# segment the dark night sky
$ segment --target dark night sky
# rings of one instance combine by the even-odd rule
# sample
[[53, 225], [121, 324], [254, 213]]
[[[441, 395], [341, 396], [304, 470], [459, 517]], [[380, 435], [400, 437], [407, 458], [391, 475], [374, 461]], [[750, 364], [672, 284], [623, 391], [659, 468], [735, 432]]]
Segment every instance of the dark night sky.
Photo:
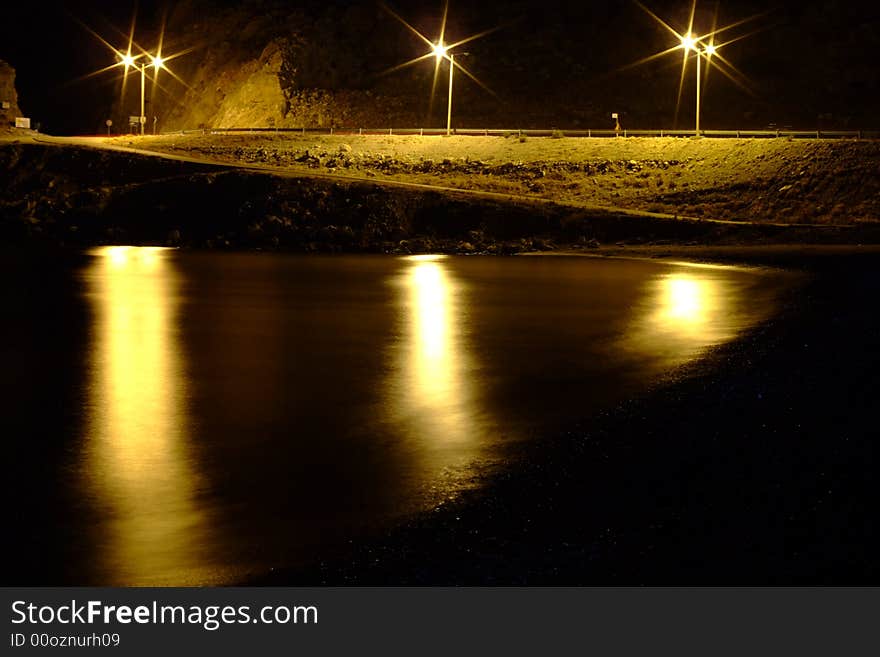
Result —
[[[468, 2], [452, 0], [450, 12], [452, 35], [473, 32], [505, 22], [506, 27], [472, 45], [476, 70], [508, 107], [541, 100], [548, 117], [558, 104], [560, 125], [569, 119], [561, 107], [570, 100], [599, 104], [609, 98], [634, 121], [655, 121], [673, 103], [680, 69], [673, 56], [636, 69], [618, 72], [618, 67], [669, 46], [669, 36], [629, 0], [584, 0], [577, 3], [554, 0], [524, 0]], [[832, 115], [831, 123], [867, 128], [880, 126], [877, 53], [880, 49], [880, 3], [821, 0], [780, 0], [770, 5], [760, 0], [730, 0], [720, 3], [721, 24], [768, 10], [767, 16], [753, 24], [767, 29], [724, 50], [750, 81], [752, 96], [719, 77], [704, 100], [706, 112], [732, 121], [752, 110], [763, 120], [814, 127], [819, 113]], [[113, 36], [113, 26], [126, 29], [134, 4], [118, 0], [43, 0], [38, 3], [15, 3], [4, 7], [0, 38], [0, 57], [16, 67], [21, 107], [51, 133], [92, 131], [97, 117], [106, 114], [113, 102], [116, 85], [111, 74], [77, 82], [77, 78], [108, 64], [109, 51], [77, 24], [74, 17], [94, 27], [102, 35]], [[376, 67], [388, 65], [388, 35], [397, 34], [401, 61], [420, 52], [418, 42], [401, 37], [401, 28], [388, 17], [386, 34], [366, 34], [360, 46], [366, 53], [376, 44]], [[428, 32], [439, 14], [441, 1], [402, 0], [391, 5]], [[142, 0], [139, 6], [138, 35], [149, 42], [164, 12], [176, 3]], [[676, 27], [681, 27], [689, 5], [687, 0], [654, 0], [645, 3]], [[287, 2], [292, 7], [340, 7], [351, 3], [329, 0], [322, 2]], [[699, 16], [708, 22], [716, 3], [701, 2]], [[239, 3], [214, 1], [215, 5], [231, 6]]]

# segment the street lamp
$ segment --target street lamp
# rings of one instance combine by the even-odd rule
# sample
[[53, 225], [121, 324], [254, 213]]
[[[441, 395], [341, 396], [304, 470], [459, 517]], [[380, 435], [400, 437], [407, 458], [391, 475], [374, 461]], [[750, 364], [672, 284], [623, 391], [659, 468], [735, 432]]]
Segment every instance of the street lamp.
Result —
[[451, 135], [452, 102], [453, 104], [453, 82], [455, 65], [454, 54], [449, 53], [449, 48], [440, 41], [432, 46], [434, 54], [438, 63], [444, 58], [449, 60], [449, 86], [448, 97], [447, 120], [447, 136]]
[[130, 52], [124, 53], [119, 52], [120, 62], [125, 68], [126, 75], [130, 67], [140, 70], [141, 78], [140, 113], [139, 118], [141, 136], [143, 136], [145, 131], [145, 85], [146, 69], [151, 65], [154, 69], [156, 75], [160, 69], [164, 68], [165, 59], [158, 55], [147, 55], [149, 62], [144, 61], [138, 64], [137, 60], [140, 56], [133, 56]]
[[[430, 50], [415, 58], [386, 70], [383, 75], [404, 68], [433, 57], [435, 58], [435, 65], [434, 86], [431, 93], [431, 103], [433, 108], [434, 91], [438, 78], [440, 63], [445, 59], [449, 61], [450, 68], [449, 77], [449, 89], [447, 113], [447, 135], [451, 135], [451, 125], [453, 94], [453, 82], [455, 68], [472, 80], [482, 88], [495, 96], [492, 91], [461, 63], [455, 61], [455, 57], [451, 51], [455, 48], [485, 36], [499, 29], [498, 27], [488, 29], [450, 44], [444, 40], [448, 10], [448, 0], [444, 4], [443, 14], [439, 37], [436, 42], [424, 35], [406, 21], [383, 2], [382, 7], [391, 15], [422, 41]], [[460, 53], [464, 56], [469, 53]]]
[[633, 1], [665, 30], [675, 37], [675, 45], [650, 55], [623, 67], [619, 70], [642, 65], [680, 50], [684, 50], [683, 64], [676, 105], [675, 116], [677, 121], [687, 63], [690, 52], [696, 52], [697, 59], [696, 135], [700, 136], [700, 120], [702, 73], [702, 58], [716, 70], [746, 92], [751, 94], [747, 78], [729, 61], [719, 52], [722, 47], [750, 36], [756, 31], [729, 38], [718, 44], [718, 36], [760, 18], [763, 14], [757, 14], [718, 28], [714, 23], [710, 32], [697, 37], [692, 31], [697, 4], [697, 0], [692, 0], [687, 32], [680, 33], [666, 22], [639, 0]]
[[680, 37], [681, 47], [686, 51], [691, 51], [695, 52], [697, 56], [696, 75], [696, 109], [695, 136], [700, 137], [701, 88], [701, 61], [704, 56], [708, 59], [717, 52], [717, 48], [714, 44], [702, 45], [701, 40], [706, 37], [695, 37], [690, 32]]

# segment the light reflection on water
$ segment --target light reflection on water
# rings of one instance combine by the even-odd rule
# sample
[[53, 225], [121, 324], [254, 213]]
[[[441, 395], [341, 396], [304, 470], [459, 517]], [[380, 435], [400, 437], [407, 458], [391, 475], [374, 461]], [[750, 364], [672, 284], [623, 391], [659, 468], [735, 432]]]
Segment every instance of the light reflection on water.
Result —
[[441, 481], [447, 496], [465, 483], [457, 480], [455, 470], [475, 461], [487, 440], [491, 427], [483, 418], [474, 395], [474, 355], [468, 347], [465, 307], [465, 285], [448, 268], [446, 256], [412, 256], [404, 259], [405, 267], [392, 283], [397, 289], [401, 325], [400, 338], [392, 344], [393, 375], [386, 382], [386, 406], [398, 432], [414, 445], [423, 467], [437, 480]]
[[[730, 269], [684, 265], [652, 278], [647, 284], [642, 298], [636, 306], [630, 322], [630, 328], [623, 338], [623, 346], [666, 367], [671, 367], [685, 362], [707, 348], [732, 339], [745, 328], [765, 319], [772, 307], [750, 302], [746, 279], [730, 275]], [[751, 272], [743, 272], [747, 278]]]
[[424, 256], [405, 258], [296, 258], [285, 256], [182, 254], [165, 249], [109, 247], [96, 250], [83, 278], [94, 317], [88, 359], [80, 491], [92, 513], [86, 526], [90, 574], [77, 583], [120, 584], [208, 584], [235, 581], [247, 572], [303, 557], [331, 530], [345, 537], [358, 523], [421, 510], [471, 484], [476, 467], [503, 461], [505, 442], [527, 439], [533, 430], [579, 420], [603, 405], [638, 389], [658, 373], [692, 359], [708, 347], [730, 339], [771, 312], [775, 293], [767, 273], [652, 263], [556, 258], [501, 259]]
[[83, 468], [87, 488], [100, 509], [99, 529], [104, 533], [97, 537], [96, 568], [105, 574], [114, 573], [114, 579], [106, 584], [145, 585], [164, 582], [170, 572], [177, 578], [188, 572], [197, 583], [206, 580], [204, 555], [199, 554], [199, 539], [206, 530], [204, 513], [197, 503], [198, 476], [190, 460], [188, 448], [190, 422], [186, 403], [187, 383], [181, 350], [176, 338], [178, 279], [162, 248], [110, 247], [94, 250], [95, 262], [86, 279], [95, 312], [94, 336], [91, 357]]

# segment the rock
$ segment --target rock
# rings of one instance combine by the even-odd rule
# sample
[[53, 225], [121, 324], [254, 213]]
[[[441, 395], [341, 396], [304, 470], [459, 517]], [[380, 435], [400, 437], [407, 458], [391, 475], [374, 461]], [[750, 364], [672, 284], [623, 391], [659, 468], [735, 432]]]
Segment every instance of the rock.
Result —
[[467, 233], [471, 242], [477, 243], [481, 243], [485, 240], [485, 236], [482, 230], [472, 230]]
[[0, 59], [0, 98], [9, 104], [8, 108], [0, 108], [0, 129], [5, 127], [14, 123], [14, 118], [23, 115], [17, 104], [17, 96], [15, 86], [15, 71], [13, 67]]

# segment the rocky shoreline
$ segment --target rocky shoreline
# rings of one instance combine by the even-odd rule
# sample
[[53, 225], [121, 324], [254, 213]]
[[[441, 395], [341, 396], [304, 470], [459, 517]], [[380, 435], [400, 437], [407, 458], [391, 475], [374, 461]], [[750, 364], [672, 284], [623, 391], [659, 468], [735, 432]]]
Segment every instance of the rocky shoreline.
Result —
[[6, 183], [0, 192], [0, 239], [7, 243], [35, 242], [78, 247], [105, 244], [158, 244], [201, 249], [277, 249], [298, 252], [322, 252], [510, 254], [561, 249], [594, 249], [604, 245], [791, 243], [880, 243], [880, 224], [862, 223], [845, 226], [729, 223], [680, 218], [659, 213], [606, 209], [498, 194], [482, 194], [354, 180], [249, 170], [227, 165], [178, 161], [132, 153], [66, 145], [7, 144], [0, 147], [0, 172]]
[[[807, 281], [790, 293], [779, 314], [755, 330], [673, 374], [649, 392], [583, 421], [562, 433], [538, 439], [511, 456], [509, 469], [490, 477], [486, 484], [388, 531], [328, 553], [315, 563], [279, 567], [246, 583], [264, 585], [868, 585], [880, 580], [878, 509], [872, 491], [876, 485], [875, 421], [877, 357], [880, 347], [875, 311], [863, 303], [880, 293], [877, 250], [816, 249], [808, 251], [772, 248], [744, 256], [753, 265], [796, 267], [810, 273]], [[703, 252], [708, 260], [739, 263], [745, 254], [738, 250]], [[667, 256], [690, 257], [692, 253], [669, 250]]]
[[763, 223], [848, 224], [880, 221], [880, 140], [710, 139], [662, 138], [525, 138], [512, 133], [507, 137], [455, 136], [450, 137], [327, 135], [290, 134], [193, 134], [106, 140], [109, 145], [132, 146], [170, 154], [196, 156], [223, 163], [266, 167], [276, 170], [350, 176], [385, 182], [411, 182], [554, 201], [569, 205], [607, 206], [683, 217]]

